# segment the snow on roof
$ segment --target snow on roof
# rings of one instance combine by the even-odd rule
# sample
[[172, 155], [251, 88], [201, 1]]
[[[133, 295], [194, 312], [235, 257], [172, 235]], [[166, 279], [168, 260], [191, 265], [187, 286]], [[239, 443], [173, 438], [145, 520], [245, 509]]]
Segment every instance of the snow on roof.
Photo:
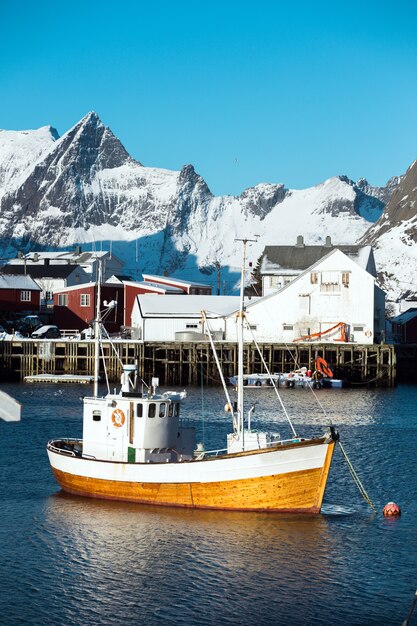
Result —
[[161, 297], [157, 297], [145, 294], [136, 296], [143, 317], [174, 317], [179, 316], [196, 317], [200, 317], [203, 309], [206, 313], [207, 317], [216, 317], [228, 315], [239, 309], [239, 296], [188, 295], [190, 296], [168, 295]]
[[391, 319], [390, 321], [399, 324], [404, 324], [417, 317], [417, 308], [410, 308], [410, 309]]
[[261, 274], [265, 274], [278, 273], [282, 274], [291, 273], [295, 274], [300, 273], [326, 256], [332, 251], [338, 249], [351, 258], [363, 269], [367, 269], [372, 251], [372, 246], [342, 245], [335, 244], [321, 245], [304, 245], [303, 243], [299, 245], [287, 246], [266, 246], [263, 253], [261, 267]]
[[180, 279], [168, 276], [162, 276], [147, 274], [143, 273], [143, 278], [147, 281], [153, 283], [162, 283], [164, 284], [169, 283], [173, 283], [189, 287], [192, 286], [205, 288], [209, 288], [209, 285], [192, 281], [187, 281]]
[[41, 291], [41, 289], [37, 283], [28, 275], [24, 275], [0, 274], [0, 289], [23, 289]]

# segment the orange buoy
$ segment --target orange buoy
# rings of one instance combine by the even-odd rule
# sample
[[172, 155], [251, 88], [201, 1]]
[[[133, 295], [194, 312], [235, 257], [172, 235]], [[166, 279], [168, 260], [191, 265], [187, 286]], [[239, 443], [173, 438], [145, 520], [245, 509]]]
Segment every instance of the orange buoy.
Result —
[[383, 515], [387, 517], [397, 517], [401, 515], [401, 511], [399, 506], [396, 503], [392, 502], [388, 502], [385, 506], [383, 510]]
[[333, 373], [326, 360], [322, 357], [318, 356], [315, 360], [315, 366], [317, 371], [321, 373], [325, 376], [331, 378], [333, 377]]

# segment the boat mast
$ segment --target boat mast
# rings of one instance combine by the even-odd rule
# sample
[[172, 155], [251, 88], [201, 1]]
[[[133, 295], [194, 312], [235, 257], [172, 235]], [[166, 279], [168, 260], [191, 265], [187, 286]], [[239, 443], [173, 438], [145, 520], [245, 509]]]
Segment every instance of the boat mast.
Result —
[[98, 258], [98, 276], [97, 280], [96, 301], [96, 313], [94, 323], [94, 344], [95, 348], [94, 357], [94, 383], [93, 396], [98, 397], [99, 366], [99, 355], [100, 333], [100, 311], [101, 289], [102, 271], [101, 260], [102, 259]]
[[246, 246], [248, 242], [255, 242], [255, 239], [236, 239], [235, 241], [242, 241], [242, 264], [241, 273], [240, 296], [240, 303], [238, 317], [238, 378], [237, 399], [238, 421], [238, 434], [242, 436], [242, 446], [244, 450], [244, 423], [243, 390], [243, 339], [244, 317], [244, 300], [245, 278], [246, 250]]

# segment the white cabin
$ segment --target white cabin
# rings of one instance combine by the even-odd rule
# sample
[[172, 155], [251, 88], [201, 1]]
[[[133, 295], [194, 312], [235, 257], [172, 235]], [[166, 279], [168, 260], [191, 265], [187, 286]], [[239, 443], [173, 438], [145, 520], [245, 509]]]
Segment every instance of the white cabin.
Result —
[[180, 405], [184, 395], [176, 392], [167, 392], [160, 394], [156, 393], [157, 379], [153, 379], [153, 387], [138, 389], [137, 382], [131, 383], [130, 374], [137, 368], [126, 364], [122, 378], [122, 387], [119, 393], [109, 394], [102, 398], [88, 397], [84, 399], [83, 438], [83, 458], [91, 457], [97, 460], [147, 463], [192, 460], [195, 447], [195, 428], [180, 425]]

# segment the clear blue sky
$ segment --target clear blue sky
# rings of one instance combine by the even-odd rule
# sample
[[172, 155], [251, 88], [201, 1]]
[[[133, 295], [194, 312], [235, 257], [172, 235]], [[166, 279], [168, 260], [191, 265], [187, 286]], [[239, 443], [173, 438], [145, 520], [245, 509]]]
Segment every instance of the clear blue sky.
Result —
[[288, 188], [302, 188], [319, 183], [332, 175], [345, 174], [354, 180], [365, 176], [373, 185], [383, 185], [390, 176], [403, 173], [417, 156], [417, 3], [413, 1], [311, 2], [180, 1], [57, 1], [0, 2], [0, 129], [27, 129], [52, 124], [61, 135], [92, 109], [115, 132], [132, 156], [148, 166], [178, 169], [191, 162], [215, 194], [239, 194], [247, 187], [260, 182], [283, 182]]

